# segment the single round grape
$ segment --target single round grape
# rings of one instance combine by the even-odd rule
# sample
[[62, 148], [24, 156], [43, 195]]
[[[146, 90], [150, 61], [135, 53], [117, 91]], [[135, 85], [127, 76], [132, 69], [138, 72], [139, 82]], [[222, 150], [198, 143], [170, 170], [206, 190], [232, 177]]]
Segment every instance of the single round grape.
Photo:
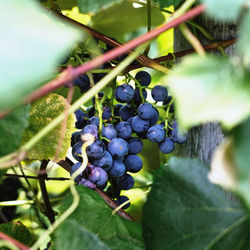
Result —
[[156, 85], [152, 90], [151, 94], [152, 94], [153, 99], [158, 102], [159, 101], [164, 101], [166, 100], [168, 96], [168, 92], [166, 87], [160, 85]]
[[124, 163], [122, 162], [124, 161], [119, 160], [115, 160], [114, 159], [113, 164], [109, 171], [109, 176], [115, 178], [117, 178], [123, 176], [126, 171], [126, 167]]
[[81, 92], [85, 92], [89, 90], [90, 88], [90, 81], [88, 76], [84, 74], [85, 75], [82, 75], [73, 81], [73, 85], [79, 87], [81, 91]]
[[98, 137], [98, 128], [94, 125], [88, 125], [86, 126], [85, 126], [81, 132], [82, 135], [89, 134], [93, 135], [94, 139], [97, 139]]
[[99, 159], [93, 159], [92, 164], [98, 167], [100, 167], [106, 171], [107, 172], [111, 167], [113, 163], [113, 159], [111, 155], [108, 151], [105, 151], [105, 153], [103, 157]]
[[186, 142], [188, 138], [188, 134], [183, 132], [178, 129], [178, 127], [176, 127], [172, 130], [171, 135], [171, 137], [173, 141], [179, 144], [182, 144]]
[[[130, 199], [126, 196], [119, 196], [116, 201], [115, 201], [118, 206], [119, 206], [129, 200]], [[122, 209], [126, 209], [129, 208], [130, 204], [130, 202], [128, 203], [122, 207]]]
[[111, 154], [112, 156], [118, 158], [116, 157], [121, 157], [125, 156], [128, 152], [128, 143], [124, 140], [121, 138], [115, 138], [111, 140], [108, 145], [108, 150]]
[[140, 139], [136, 137], [133, 137], [128, 140], [129, 149], [129, 153], [134, 154], [138, 154], [143, 148], [143, 143], [141, 139], [140, 141]]
[[86, 151], [88, 156], [89, 157], [93, 158], [98, 159], [103, 157], [105, 153], [105, 146], [103, 142], [99, 140], [95, 140], [91, 145], [87, 147]]
[[119, 197], [120, 195], [121, 190], [112, 186], [109, 186], [107, 190], [107, 195], [111, 198], [113, 199]]
[[105, 106], [104, 104], [103, 108], [102, 119], [109, 119], [111, 117], [112, 113], [111, 108], [109, 106]]
[[95, 167], [91, 168], [91, 170], [89, 174], [88, 179], [98, 186], [102, 186], [103, 185], [107, 182], [108, 178], [108, 176], [106, 172], [106, 171], [99, 167]]
[[88, 125], [89, 121], [89, 119], [88, 115], [84, 113], [81, 109], [77, 109], [74, 113], [75, 113], [76, 117], [75, 127], [78, 129], [83, 129], [84, 126]]
[[111, 140], [116, 137], [117, 137], [117, 132], [113, 125], [111, 124], [109, 124], [105, 125], [107, 126], [103, 125], [102, 130], [102, 136], [110, 140]]
[[162, 142], [164, 140], [166, 132], [165, 132], [164, 128], [165, 127], [160, 124], [156, 124], [158, 125], [155, 125], [149, 128], [148, 132], [147, 133], [147, 137], [150, 141], [158, 143]]
[[139, 82], [141, 86], [149, 86], [149, 85], [151, 82], [151, 77], [149, 73], [145, 71], [140, 71], [136, 73], [135, 78]]
[[129, 123], [127, 122], [121, 121], [123, 122], [118, 123], [116, 126], [117, 136], [124, 139], [128, 139], [131, 135], [132, 133], [132, 129]]
[[134, 184], [134, 180], [132, 176], [126, 173], [126, 174], [123, 175], [123, 176], [116, 180], [117, 187], [122, 190], [128, 190], [132, 188], [133, 188]]
[[135, 92], [132, 86], [127, 84], [123, 84], [119, 86], [118, 86], [115, 91], [115, 96], [116, 100], [123, 103], [127, 103], [131, 101], [133, 99], [134, 93]]
[[132, 129], [137, 133], [142, 133], [148, 130], [149, 126], [149, 122], [148, 120], [144, 120], [139, 117], [140, 116], [136, 116], [132, 118], [131, 125]]
[[139, 117], [145, 120], [149, 120], [150, 119], [154, 116], [155, 112], [154, 107], [153, 108], [152, 104], [148, 103], [143, 103], [139, 105], [138, 109], [138, 113]]
[[129, 105], [125, 105], [121, 107], [119, 111], [119, 115], [123, 121], [126, 121], [131, 117], [135, 115], [135, 109]]
[[125, 160], [125, 164], [127, 171], [134, 173], [136, 173], [140, 171], [143, 165], [143, 163], [140, 157], [136, 155], [128, 155]]
[[175, 143], [170, 139], [172, 138], [167, 137], [162, 141], [164, 142], [159, 143], [158, 146], [159, 150], [163, 153], [165, 154], [169, 154], [169, 153], [173, 152], [173, 151], [175, 147]]

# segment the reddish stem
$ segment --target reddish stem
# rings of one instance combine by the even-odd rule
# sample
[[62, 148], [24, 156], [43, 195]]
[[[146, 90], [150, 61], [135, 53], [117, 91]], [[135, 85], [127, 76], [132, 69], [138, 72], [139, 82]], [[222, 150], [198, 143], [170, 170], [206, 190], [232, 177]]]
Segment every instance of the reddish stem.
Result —
[[0, 238], [2, 238], [4, 240], [8, 241], [12, 243], [16, 246], [21, 250], [29, 250], [29, 247], [26, 246], [22, 243], [3, 233], [4, 232], [0, 232]]

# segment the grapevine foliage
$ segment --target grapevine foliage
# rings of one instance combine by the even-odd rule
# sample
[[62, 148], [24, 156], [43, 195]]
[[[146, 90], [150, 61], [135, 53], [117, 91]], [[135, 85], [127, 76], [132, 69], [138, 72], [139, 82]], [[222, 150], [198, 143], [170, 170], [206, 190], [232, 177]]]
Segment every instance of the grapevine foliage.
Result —
[[[250, 220], [249, 215], [250, 208], [249, 183], [250, 116], [249, 23], [249, 0], [234, 0], [166, 1], [90, 0], [20, 1], [14, 0], [1, 2], [1, 37], [0, 98], [0, 243], [4, 248], [16, 243], [21, 248], [34, 246], [43, 249], [171, 249], [243, 249], [249, 249]], [[165, 22], [172, 22], [169, 18], [174, 9], [183, 21], [187, 14], [195, 16], [198, 12], [226, 25], [230, 22], [239, 24], [236, 43], [237, 53], [232, 57], [225, 57], [226, 46], [236, 41], [218, 41], [194, 20], [180, 28], [198, 54], [188, 55], [191, 51], [173, 54], [173, 32], [169, 31], [144, 46], [144, 51], [129, 66], [126, 60], [135, 58], [134, 52], [128, 49], [121, 55], [111, 49], [119, 44], [126, 49], [127, 42], [141, 35]], [[216, 151], [209, 166], [195, 159], [172, 156], [183, 146], [197, 143], [186, 132], [196, 126], [215, 121], [220, 123], [226, 138]], [[213, 43], [205, 49], [219, 49], [222, 55], [203, 55], [203, 50], [194, 36], [204, 36]], [[176, 64], [175, 56], [187, 56]], [[122, 64], [123, 72], [114, 71]], [[106, 56], [113, 53], [113, 58], [108, 61]], [[159, 57], [154, 63], [148, 58]], [[187, 11], [193, 7], [193, 14]], [[72, 19], [82, 22], [77, 24]]]

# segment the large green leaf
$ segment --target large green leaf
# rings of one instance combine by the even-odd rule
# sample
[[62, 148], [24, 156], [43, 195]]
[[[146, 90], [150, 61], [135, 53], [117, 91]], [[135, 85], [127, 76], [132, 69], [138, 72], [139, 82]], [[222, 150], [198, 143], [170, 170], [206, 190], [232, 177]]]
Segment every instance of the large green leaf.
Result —
[[85, 13], [95, 13], [99, 11], [102, 11], [108, 8], [117, 3], [124, 1], [125, 0], [78, 0], [78, 5], [80, 12]]
[[[55, 93], [51, 93], [37, 100], [31, 104], [29, 126], [23, 133], [23, 138], [22, 142], [23, 144], [27, 142], [43, 128], [51, 122], [52, 120], [65, 111], [67, 104], [67, 100], [63, 97]], [[59, 145], [60, 147], [60, 152], [57, 158], [58, 162], [61, 159], [65, 159], [67, 151], [70, 146], [71, 135], [74, 130], [75, 120], [75, 115], [71, 113], [68, 117], [66, 129], [61, 146], [59, 141], [61, 137], [63, 122], [54, 129], [48, 134], [39, 141], [27, 154], [27, 158], [40, 160], [47, 159], [54, 159], [57, 152]]]
[[249, 0], [226, 0], [228, 1], [222, 0], [202, 0], [200, 1], [206, 4], [206, 11], [212, 16], [217, 19], [221, 19], [226, 21], [235, 20], [239, 14], [240, 10], [244, 3], [248, 1]]
[[99, 240], [97, 236], [83, 227], [78, 224], [75, 220], [67, 219], [63, 224], [56, 233], [56, 240], [55, 244], [54, 249], [63, 250], [70, 250], [68, 249], [75, 250], [83, 249], [86, 250], [91, 250], [95, 249], [100, 250], [107, 250], [111, 249], [107, 247], [104, 243]]
[[[124, 1], [119, 4], [117, 4], [105, 10], [100, 11], [95, 15], [91, 18], [93, 28], [111, 37], [115, 37], [118, 41], [122, 42], [128, 39], [128, 33], [134, 32], [138, 30], [139, 28], [143, 27], [147, 27], [147, 7], [134, 8], [132, 3], [128, 1]], [[151, 13], [152, 19], [152, 26], [156, 26], [162, 24], [164, 21], [164, 17], [160, 11], [160, 10], [153, 8]]]
[[250, 42], [249, 44], [250, 36], [250, 11], [248, 10], [243, 19], [240, 29], [240, 31], [238, 43], [238, 47], [244, 57], [246, 57], [250, 58]]
[[32, 235], [30, 233], [26, 226], [22, 224], [23, 223], [19, 221], [17, 222], [12, 222], [0, 224], [0, 232], [2, 232], [19, 241], [24, 244], [28, 246], [31, 246], [33, 243], [34, 245], [34, 239]]
[[215, 120], [219, 121], [227, 128], [231, 128], [238, 124], [250, 114], [250, 72], [245, 69], [239, 64], [226, 58], [220, 58], [209, 56], [205, 57], [193, 56], [189, 56], [182, 61], [165, 79], [167, 84], [169, 84], [173, 92], [177, 109], [177, 113], [179, 121], [184, 127], [189, 128], [195, 125]]
[[0, 72], [0, 109], [8, 108], [17, 105], [24, 96], [39, 86], [54, 72], [56, 66], [63, 58], [67, 52], [67, 49], [71, 47], [73, 43], [81, 38], [81, 32], [76, 29], [71, 25], [65, 23], [53, 16], [50, 12], [39, 6], [38, 1], [28, 0], [21, 1], [17, 0], [10, 1], [1, 1], [0, 6], [1, 11], [0, 20], [2, 24], [0, 30], [1, 35], [0, 44], [1, 63]]
[[250, 119], [248, 119], [248, 120], [236, 128], [233, 133], [234, 150], [234, 154], [233, 155], [236, 166], [236, 178], [237, 176], [236, 191], [238, 192], [243, 196], [246, 201], [250, 209], [250, 168], [249, 164], [250, 160], [250, 155], [249, 151], [250, 147]]
[[29, 110], [30, 106], [29, 105], [25, 105], [25, 106], [20, 107], [2, 119], [0, 121], [0, 133], [1, 137], [0, 142], [0, 156], [2, 156], [10, 153], [14, 151], [20, 146], [23, 133], [24, 129], [28, 127], [29, 121]]
[[[144, 249], [141, 236], [141, 229], [140, 224], [130, 221], [123, 219], [117, 215], [112, 215], [112, 211], [103, 200], [97, 193], [89, 189], [82, 186], [78, 186], [77, 189], [80, 196], [80, 203], [78, 207], [74, 213], [70, 217], [71, 220], [95, 234], [101, 240], [111, 249], [116, 250], [125, 250]], [[65, 211], [72, 203], [72, 196], [68, 195], [62, 202], [62, 206], [60, 208], [61, 212]]]
[[210, 183], [207, 178], [208, 170], [206, 166], [195, 160], [172, 157], [168, 164], [163, 167], [156, 173], [153, 185], [146, 204], [144, 208], [143, 225], [143, 235], [147, 249], [155, 249], [159, 250], [164, 249], [192, 250], [211, 249], [226, 249], [230, 250], [237, 249], [248, 249], [250, 242], [249, 234], [250, 232], [250, 222], [244, 211], [239, 204], [228, 199], [225, 192]]
[[172, 5], [176, 8], [183, 2], [185, 1], [181, 0], [152, 0], [157, 3], [158, 3], [160, 8], [168, 7]]

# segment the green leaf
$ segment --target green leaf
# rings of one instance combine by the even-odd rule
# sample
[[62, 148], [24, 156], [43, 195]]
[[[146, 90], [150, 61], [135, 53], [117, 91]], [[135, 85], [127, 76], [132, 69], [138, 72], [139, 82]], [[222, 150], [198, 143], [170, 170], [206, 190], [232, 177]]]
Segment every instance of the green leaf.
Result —
[[232, 250], [241, 249], [248, 249], [250, 242], [249, 234], [250, 232], [250, 222], [244, 211], [239, 204], [228, 199], [225, 192], [210, 183], [207, 178], [208, 170], [206, 166], [196, 160], [172, 157], [169, 163], [163, 167], [156, 173], [151, 191], [148, 197], [148, 201], [144, 207], [143, 223], [143, 235], [147, 249], [155, 249], [159, 250], [164, 249], [192, 250], [211, 249], [228, 249]]
[[[119, 4], [117, 4], [105, 10], [100, 11], [93, 16], [91, 20], [93, 24], [93, 28], [103, 33], [108, 36], [116, 38], [119, 42], [124, 42], [129, 37], [129, 33], [138, 31], [139, 28], [147, 27], [147, 7], [134, 8], [132, 3], [128, 1], [124, 1]], [[164, 22], [164, 17], [160, 11], [160, 10], [154, 8], [151, 10], [152, 22], [152, 26], [158, 26]]]
[[62, 20], [55, 17], [48, 11], [43, 8], [35, 1], [27, 0], [22, 1], [16, 0], [11, 1], [1, 1], [0, 7], [1, 9], [0, 22], [5, 24], [0, 27], [0, 33], [5, 35], [1, 36], [0, 45], [1, 60], [0, 77], [0, 110], [3, 109], [13, 107], [20, 103], [21, 99], [26, 95], [46, 81], [50, 75], [54, 73], [56, 65], [63, 59], [68, 50], [77, 40], [81, 39], [81, 32], [68, 23], [64, 23]]
[[99, 239], [96, 235], [91, 232], [78, 224], [75, 220], [67, 219], [62, 225], [56, 233], [56, 240], [54, 249], [63, 250], [67, 250], [69, 249], [74, 250], [78, 250], [81, 248], [85, 250], [91, 250], [95, 249], [102, 250], [109, 250], [110, 248], [108, 247], [101, 241]]
[[241, 64], [238, 65], [237, 63], [226, 58], [222, 58], [209, 56], [210, 57], [189, 56], [172, 71], [170, 75], [165, 78], [166, 83], [169, 83], [174, 95], [177, 108], [177, 114], [179, 121], [184, 127], [189, 128], [195, 125], [211, 121], [220, 121], [224, 127], [229, 129], [240, 123], [242, 121], [250, 114], [250, 83], [249, 85], [250, 72], [243, 68]]
[[237, 167], [236, 168], [236, 174], [237, 178], [236, 191], [243, 196], [249, 208], [250, 208], [250, 166], [249, 168], [250, 156], [249, 152], [250, 146], [250, 119], [249, 119], [239, 126], [233, 131], [234, 153], [233, 152], [234, 161]]
[[80, 12], [85, 13], [95, 13], [99, 11], [102, 11], [112, 6], [113, 5], [121, 2], [125, 0], [78, 0], [78, 5]]
[[12, 112], [2, 119], [0, 121], [0, 133], [1, 137], [0, 144], [0, 156], [2, 156], [10, 153], [14, 151], [20, 146], [23, 133], [24, 129], [28, 127], [29, 123], [29, 111], [30, 105], [26, 105], [21, 107], [20, 107]]
[[250, 11], [248, 10], [243, 19], [240, 29], [240, 31], [238, 43], [238, 48], [241, 52], [244, 57], [246, 57], [250, 58], [250, 42], [249, 44], [250, 36]]
[[15, 222], [12, 222], [0, 224], [0, 232], [2, 232], [19, 241], [25, 245], [27, 246], [31, 246], [33, 245], [35, 241], [26, 226], [19, 221]]
[[158, 3], [160, 8], [163, 8], [168, 7], [172, 5], [176, 8], [183, 2], [185, 1], [182, 0], [152, 0], [157, 3]]
[[56, 0], [55, 2], [61, 10], [70, 10], [75, 6], [77, 6], [77, 0]]
[[243, 7], [243, 4], [249, 0], [226, 0], [228, 1], [222, 0], [202, 0], [200, 1], [206, 4], [206, 10], [208, 14], [217, 19], [220, 19], [225, 21], [229, 21], [236, 20], [242, 7]]
[[[24, 132], [22, 142], [23, 144], [27, 142], [36, 134], [43, 128], [47, 125], [60, 114], [64, 112], [66, 108], [67, 104], [67, 100], [63, 97], [57, 94], [52, 93], [37, 100], [31, 104], [29, 126]], [[27, 154], [27, 158], [40, 160], [47, 159], [54, 159], [55, 155], [57, 151], [61, 134], [63, 122], [38, 142]], [[71, 135], [74, 130], [75, 122], [75, 115], [71, 113], [68, 117], [66, 129], [60, 149], [60, 153], [57, 157], [57, 160], [65, 159], [67, 151], [70, 146]]]
[[[140, 224], [130, 221], [126, 220], [122, 218], [117, 215], [112, 215], [112, 211], [99, 195], [95, 192], [89, 189], [82, 186], [78, 186], [77, 188], [80, 198], [80, 203], [76, 210], [69, 218], [73, 220], [80, 226], [82, 226], [93, 233], [108, 246], [111, 250], [135, 250], [144, 249], [143, 244], [141, 237], [141, 229]], [[68, 195], [62, 202], [62, 206], [60, 208], [61, 212], [65, 211], [72, 203], [72, 196]]]

